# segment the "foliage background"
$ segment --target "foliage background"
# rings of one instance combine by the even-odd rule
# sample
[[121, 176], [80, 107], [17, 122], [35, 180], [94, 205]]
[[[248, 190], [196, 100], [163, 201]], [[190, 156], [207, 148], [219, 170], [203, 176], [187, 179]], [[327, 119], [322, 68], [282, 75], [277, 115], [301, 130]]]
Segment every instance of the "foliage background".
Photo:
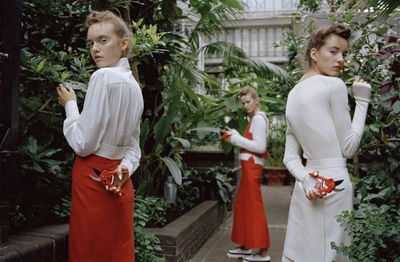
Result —
[[[95, 68], [89, 56], [85, 42], [84, 18], [93, 9], [111, 9], [118, 12], [128, 21], [136, 21], [132, 26], [136, 34], [136, 57], [131, 64], [142, 86], [146, 105], [141, 132], [141, 138], [144, 157], [134, 179], [138, 195], [145, 197], [151, 195], [160, 196], [162, 185], [166, 175], [173, 175], [185, 185], [196, 182], [187, 178], [188, 174], [180, 155], [182, 150], [210, 141], [220, 143], [218, 131], [226, 125], [243, 131], [245, 122], [237, 97], [237, 89], [248, 84], [257, 88], [262, 98], [262, 109], [270, 115], [280, 115], [284, 112], [285, 98], [290, 89], [303, 72], [297, 59], [305, 38], [316, 25], [304, 18], [304, 12], [317, 11], [321, 1], [302, 1], [302, 8], [294, 22], [305, 28], [302, 37], [289, 31], [281, 44], [286, 46], [289, 53], [289, 62], [285, 67], [287, 73], [267, 64], [261, 65], [247, 58], [243, 51], [227, 43], [213, 43], [205, 47], [200, 47], [199, 38], [201, 34], [209, 35], [221, 30], [226, 19], [234, 19], [235, 14], [242, 9], [236, 0], [182, 1], [191, 5], [198, 19], [197, 25], [189, 31], [183, 30], [178, 23], [183, 14], [175, 1], [148, 0], [138, 1], [129, 0], [79, 1], [60, 0], [56, 1], [29, 0], [23, 2], [23, 35], [21, 56], [22, 62], [20, 94], [20, 138], [22, 163], [21, 178], [11, 200], [12, 210], [12, 232], [58, 220], [65, 221], [69, 209], [70, 177], [73, 155], [65, 141], [61, 129], [64, 114], [56, 102], [55, 87], [59, 83], [66, 80], [78, 82], [78, 101], [82, 104], [86, 86], [79, 83], [86, 83]], [[329, 1], [329, 8], [337, 14], [329, 19], [347, 23], [354, 29], [352, 47], [347, 58], [348, 66], [341, 77], [347, 80], [358, 73], [373, 86], [373, 97], [367, 119], [367, 126], [358, 155], [351, 166], [356, 184], [354, 212], [342, 214], [339, 219], [354, 238], [351, 246], [333, 246], [356, 261], [396, 261], [396, 250], [400, 249], [400, 220], [399, 121], [400, 104], [399, 97], [400, 58], [398, 16], [393, 15], [385, 21], [378, 8], [359, 16], [360, 2], [367, 2], [365, 6], [371, 7], [384, 1]], [[223, 90], [217, 79], [196, 68], [196, 58], [201, 51], [207, 54], [223, 54], [225, 58], [223, 66], [228, 85]], [[137, 204], [138, 230], [147, 223], [146, 212]], [[158, 241], [150, 236], [141, 235], [137, 241], [151, 241], [156, 251]], [[196, 95], [192, 87], [204, 86], [207, 95]], [[229, 190], [229, 180], [218, 180], [225, 181], [217, 190]], [[228, 144], [221, 144], [222, 148], [227, 151], [232, 150]], [[210, 179], [205, 173], [204, 180]]]

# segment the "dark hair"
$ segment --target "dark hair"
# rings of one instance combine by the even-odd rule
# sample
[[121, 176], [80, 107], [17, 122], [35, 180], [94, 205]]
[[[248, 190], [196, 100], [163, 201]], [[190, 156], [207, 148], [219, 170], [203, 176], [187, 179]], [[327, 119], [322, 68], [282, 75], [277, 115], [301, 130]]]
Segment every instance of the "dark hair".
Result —
[[110, 22], [114, 27], [114, 31], [118, 37], [122, 38], [127, 36], [128, 40], [128, 48], [123, 51], [122, 55], [126, 57], [129, 57], [131, 52], [132, 34], [132, 32], [122, 18], [118, 16], [112, 12], [107, 10], [108, 11], [94, 11], [89, 14], [86, 19], [86, 23], [87, 27], [89, 27], [94, 24], [99, 23], [106, 22]]
[[309, 66], [311, 65], [311, 59], [310, 55], [311, 49], [316, 48], [317, 50], [322, 47], [325, 43], [326, 39], [332, 34], [339, 36], [343, 38], [348, 41], [351, 35], [351, 30], [349, 27], [342, 24], [333, 24], [331, 25], [323, 26], [311, 34], [311, 35], [306, 48], [304, 57], [305, 63], [306, 61]]
[[247, 95], [249, 95], [254, 99], [260, 98], [259, 97], [259, 96], [257, 92], [254, 88], [250, 87], [245, 87], [240, 90], [240, 97]]

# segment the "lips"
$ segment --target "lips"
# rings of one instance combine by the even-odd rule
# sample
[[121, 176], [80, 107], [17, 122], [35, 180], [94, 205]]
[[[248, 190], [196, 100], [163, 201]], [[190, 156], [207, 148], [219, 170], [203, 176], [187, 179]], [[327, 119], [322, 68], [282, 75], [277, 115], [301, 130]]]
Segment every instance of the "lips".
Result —
[[101, 56], [96, 56], [95, 55], [94, 60], [98, 60], [102, 58]]

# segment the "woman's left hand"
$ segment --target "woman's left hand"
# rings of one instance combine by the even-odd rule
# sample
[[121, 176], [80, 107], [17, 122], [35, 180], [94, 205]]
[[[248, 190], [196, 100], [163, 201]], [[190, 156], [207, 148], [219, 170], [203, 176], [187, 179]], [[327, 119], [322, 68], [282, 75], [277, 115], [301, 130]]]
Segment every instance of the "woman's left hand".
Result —
[[114, 177], [114, 179], [113, 186], [108, 189], [109, 191], [114, 193], [120, 196], [122, 195], [121, 189], [124, 183], [130, 178], [129, 174], [128, 169], [127, 167], [123, 165], [119, 165], [117, 168], [117, 173]]

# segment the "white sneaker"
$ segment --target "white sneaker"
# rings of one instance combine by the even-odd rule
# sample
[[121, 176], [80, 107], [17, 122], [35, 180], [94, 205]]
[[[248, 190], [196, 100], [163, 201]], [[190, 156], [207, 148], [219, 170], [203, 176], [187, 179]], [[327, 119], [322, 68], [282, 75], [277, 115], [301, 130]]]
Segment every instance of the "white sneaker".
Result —
[[266, 255], [268, 256], [261, 256], [257, 254], [255, 255], [245, 256], [243, 260], [244, 261], [264, 261], [268, 262], [272, 260], [271, 259], [270, 256]]
[[241, 247], [237, 247], [232, 249], [231, 249], [227, 252], [227, 256], [230, 258], [243, 258], [252, 254], [252, 250], [250, 249], [242, 249]]

